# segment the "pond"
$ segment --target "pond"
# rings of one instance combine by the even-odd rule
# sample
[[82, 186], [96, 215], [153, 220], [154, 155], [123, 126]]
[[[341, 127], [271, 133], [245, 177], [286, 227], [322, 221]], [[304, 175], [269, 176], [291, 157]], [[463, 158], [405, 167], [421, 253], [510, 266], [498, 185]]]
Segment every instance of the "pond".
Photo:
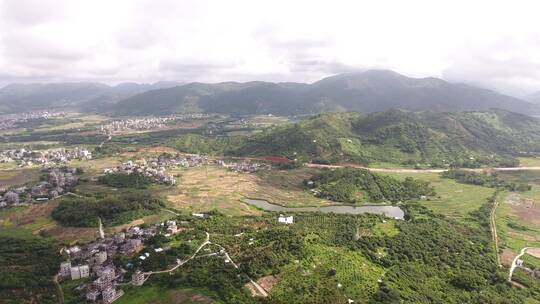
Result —
[[385, 216], [397, 219], [404, 219], [404, 211], [400, 208], [396, 206], [386, 205], [377, 205], [359, 206], [341, 205], [317, 207], [286, 207], [274, 204], [271, 203], [265, 200], [245, 198], [242, 201], [248, 204], [267, 211], [282, 212], [316, 212], [342, 214], [361, 214], [368, 213], [385, 215]]

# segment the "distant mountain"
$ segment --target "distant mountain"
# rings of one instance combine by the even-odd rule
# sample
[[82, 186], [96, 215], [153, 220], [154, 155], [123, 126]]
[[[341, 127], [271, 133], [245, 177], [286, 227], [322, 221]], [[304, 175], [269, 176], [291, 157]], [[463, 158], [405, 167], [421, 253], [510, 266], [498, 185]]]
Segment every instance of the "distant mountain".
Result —
[[412, 112], [400, 110], [391, 110], [367, 114], [353, 113], [349, 112], [320, 114], [298, 123], [275, 127], [254, 135], [229, 139], [218, 137], [214, 138], [192, 135], [179, 137], [169, 144], [187, 152], [203, 151], [213, 153], [208, 147], [222, 149], [215, 153], [243, 156], [264, 156], [275, 155], [325, 163], [348, 162], [360, 163], [385, 162], [397, 164], [430, 164], [438, 167], [453, 166], [463, 166], [472, 167], [481, 165], [510, 166], [518, 165], [513, 157], [527, 153], [540, 153], [540, 120], [525, 115], [499, 110], [452, 113], [432, 112]]
[[152, 84], [123, 83], [112, 87], [104, 84], [96, 83], [81, 82], [79, 83], [62, 83], [40, 84], [11, 84], [0, 89], [0, 112], [16, 112], [37, 110], [66, 109], [73, 109], [94, 110], [118, 101], [146, 91], [164, 88], [168, 88], [179, 85], [181, 83], [165, 82], [160, 82]]
[[120, 115], [163, 114], [188, 111], [236, 114], [266, 114], [270, 113], [279, 115], [310, 114], [332, 111], [349, 111], [374, 112], [397, 108], [415, 111], [429, 110], [434, 111], [452, 111], [486, 110], [492, 108], [498, 108], [527, 114], [540, 113], [540, 106], [515, 98], [484, 89], [462, 84], [453, 84], [437, 78], [411, 78], [386, 70], [369, 70], [363, 72], [343, 74], [326, 78], [312, 84], [255, 82], [241, 83], [234, 82], [213, 84], [193, 83], [178, 87], [144, 92], [121, 101], [111, 107], [110, 111]]
[[524, 96], [524, 100], [525, 100], [532, 103], [536, 104], [540, 104], [540, 91], [539, 91], [525, 97]]

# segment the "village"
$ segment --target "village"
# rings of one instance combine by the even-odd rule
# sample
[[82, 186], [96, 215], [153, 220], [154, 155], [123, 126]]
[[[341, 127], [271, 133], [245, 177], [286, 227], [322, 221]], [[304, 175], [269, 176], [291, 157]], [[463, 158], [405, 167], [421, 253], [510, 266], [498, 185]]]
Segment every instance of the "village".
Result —
[[60, 168], [52, 168], [44, 169], [44, 180], [30, 187], [28, 186], [23, 186], [10, 189], [0, 188], [0, 208], [5, 207], [10, 207], [28, 204], [34, 202], [44, 202], [58, 197], [66, 193], [76, 185], [78, 181], [78, 170], [75, 168], [64, 167]]
[[17, 163], [18, 167], [24, 167], [41, 166], [45, 167], [65, 164], [71, 160], [88, 160], [92, 159], [92, 152], [85, 148], [77, 147], [72, 149], [60, 148], [44, 150], [28, 150], [23, 148], [19, 149], [8, 150], [0, 152], [0, 163], [10, 163], [14, 162]]
[[184, 114], [180, 115], [173, 115], [161, 117], [150, 117], [132, 118], [112, 121], [110, 123], [99, 126], [99, 131], [106, 135], [111, 135], [115, 133], [123, 132], [128, 131], [134, 131], [153, 130], [166, 128], [168, 123], [169, 124], [173, 122], [184, 119], [203, 119], [211, 116], [208, 114]]
[[[100, 238], [95, 241], [81, 246], [77, 245], [67, 248], [63, 248], [61, 251], [67, 260], [61, 263], [58, 277], [60, 281], [73, 280], [83, 280], [76, 290], [84, 294], [87, 301], [95, 302], [100, 300], [104, 303], [112, 303], [123, 295], [125, 291], [116, 287], [129, 285], [141, 287], [152, 274], [172, 272], [195, 257], [207, 257], [219, 255], [223, 257], [225, 264], [229, 264], [236, 268], [238, 268], [224, 248], [217, 244], [213, 244], [220, 248], [216, 253], [207, 253], [211, 249], [205, 248], [205, 254], [197, 256], [203, 247], [211, 244], [208, 232], [205, 240], [192, 255], [182, 260], [178, 258], [171, 269], [142, 272], [139, 268], [143, 262], [154, 254], [159, 254], [171, 249], [167, 247], [146, 246], [145, 243], [152, 238], [159, 235], [171, 240], [174, 235], [182, 231], [187, 231], [185, 227], [179, 227], [176, 220], [169, 220], [146, 227], [132, 226], [110, 237], [105, 237], [100, 220], [99, 225]], [[278, 224], [292, 225], [294, 221], [293, 216], [287, 216], [280, 214], [277, 220]], [[206, 213], [193, 213], [191, 217], [204, 220], [209, 217]], [[123, 266], [114, 261], [122, 260], [117, 257], [124, 257], [131, 260]], [[248, 244], [253, 245], [255, 240], [251, 237]], [[260, 288], [257, 283], [252, 282], [256, 288]], [[240, 233], [233, 236], [240, 237], [244, 234]], [[192, 243], [191, 239], [185, 241]]]
[[103, 169], [104, 175], [117, 173], [128, 174], [141, 174], [153, 179], [154, 183], [169, 185], [176, 185], [176, 179], [174, 175], [166, 173], [166, 169], [187, 168], [211, 165], [216, 165], [224, 167], [237, 172], [248, 173], [253, 173], [263, 168], [270, 169], [270, 165], [256, 162], [227, 162], [223, 160], [212, 160], [205, 156], [195, 155], [191, 155], [183, 156], [179, 154], [175, 155], [165, 153], [155, 157], [148, 157], [133, 161], [127, 161], [116, 167]]

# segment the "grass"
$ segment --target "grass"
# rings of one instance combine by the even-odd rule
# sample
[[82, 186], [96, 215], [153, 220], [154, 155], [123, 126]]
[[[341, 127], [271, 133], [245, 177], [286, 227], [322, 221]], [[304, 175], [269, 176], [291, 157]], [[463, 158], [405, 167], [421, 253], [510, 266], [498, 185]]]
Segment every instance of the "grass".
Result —
[[[522, 206], [524, 196], [521, 194], [505, 192], [499, 196], [500, 203], [496, 211], [497, 231], [501, 247], [509, 249], [515, 252], [519, 252], [524, 247], [540, 247], [540, 227], [524, 217], [524, 212], [528, 211]], [[515, 227], [511, 227], [512, 224], [517, 224], [523, 229], [516, 229]]]
[[372, 228], [372, 233], [377, 236], [386, 236], [391, 237], [395, 236], [399, 234], [399, 230], [396, 228], [394, 220], [388, 220], [385, 222], [381, 222], [375, 225], [376, 226]]
[[525, 254], [522, 258], [524, 262], [524, 265], [530, 268], [539, 269], [540, 269], [540, 259], [535, 257], [528, 254]]
[[468, 216], [471, 212], [475, 211], [494, 193], [495, 189], [472, 185], [462, 184], [450, 179], [442, 178], [439, 173], [417, 173], [413, 174], [403, 173], [384, 173], [401, 180], [408, 176], [428, 181], [435, 187], [436, 196], [427, 200], [420, 200], [419, 203], [436, 212], [458, 220], [468, 224], [473, 224], [468, 221]]
[[540, 158], [536, 157], [519, 157], [518, 159], [520, 162], [520, 166], [525, 167], [533, 167], [540, 166]]

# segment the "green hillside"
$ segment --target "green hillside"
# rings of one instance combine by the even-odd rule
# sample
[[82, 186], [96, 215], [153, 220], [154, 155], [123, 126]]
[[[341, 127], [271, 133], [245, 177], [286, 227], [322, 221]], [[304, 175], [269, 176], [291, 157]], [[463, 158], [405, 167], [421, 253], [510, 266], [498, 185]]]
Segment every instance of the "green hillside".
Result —
[[437, 167], [457, 166], [462, 167], [477, 167], [482, 165], [505, 166], [517, 166], [516, 156], [540, 152], [540, 121], [531, 117], [501, 110], [481, 112], [444, 113], [391, 110], [372, 114], [348, 113], [329, 113], [317, 115], [300, 122], [267, 129], [260, 133], [246, 137], [223, 138], [219, 137], [215, 138], [191, 135], [182, 137], [169, 142], [169, 145], [188, 152], [198, 152], [242, 156], [256, 156], [279, 155], [302, 161], [325, 163], [349, 162], [364, 164], [380, 162], [408, 165], [429, 165]]

